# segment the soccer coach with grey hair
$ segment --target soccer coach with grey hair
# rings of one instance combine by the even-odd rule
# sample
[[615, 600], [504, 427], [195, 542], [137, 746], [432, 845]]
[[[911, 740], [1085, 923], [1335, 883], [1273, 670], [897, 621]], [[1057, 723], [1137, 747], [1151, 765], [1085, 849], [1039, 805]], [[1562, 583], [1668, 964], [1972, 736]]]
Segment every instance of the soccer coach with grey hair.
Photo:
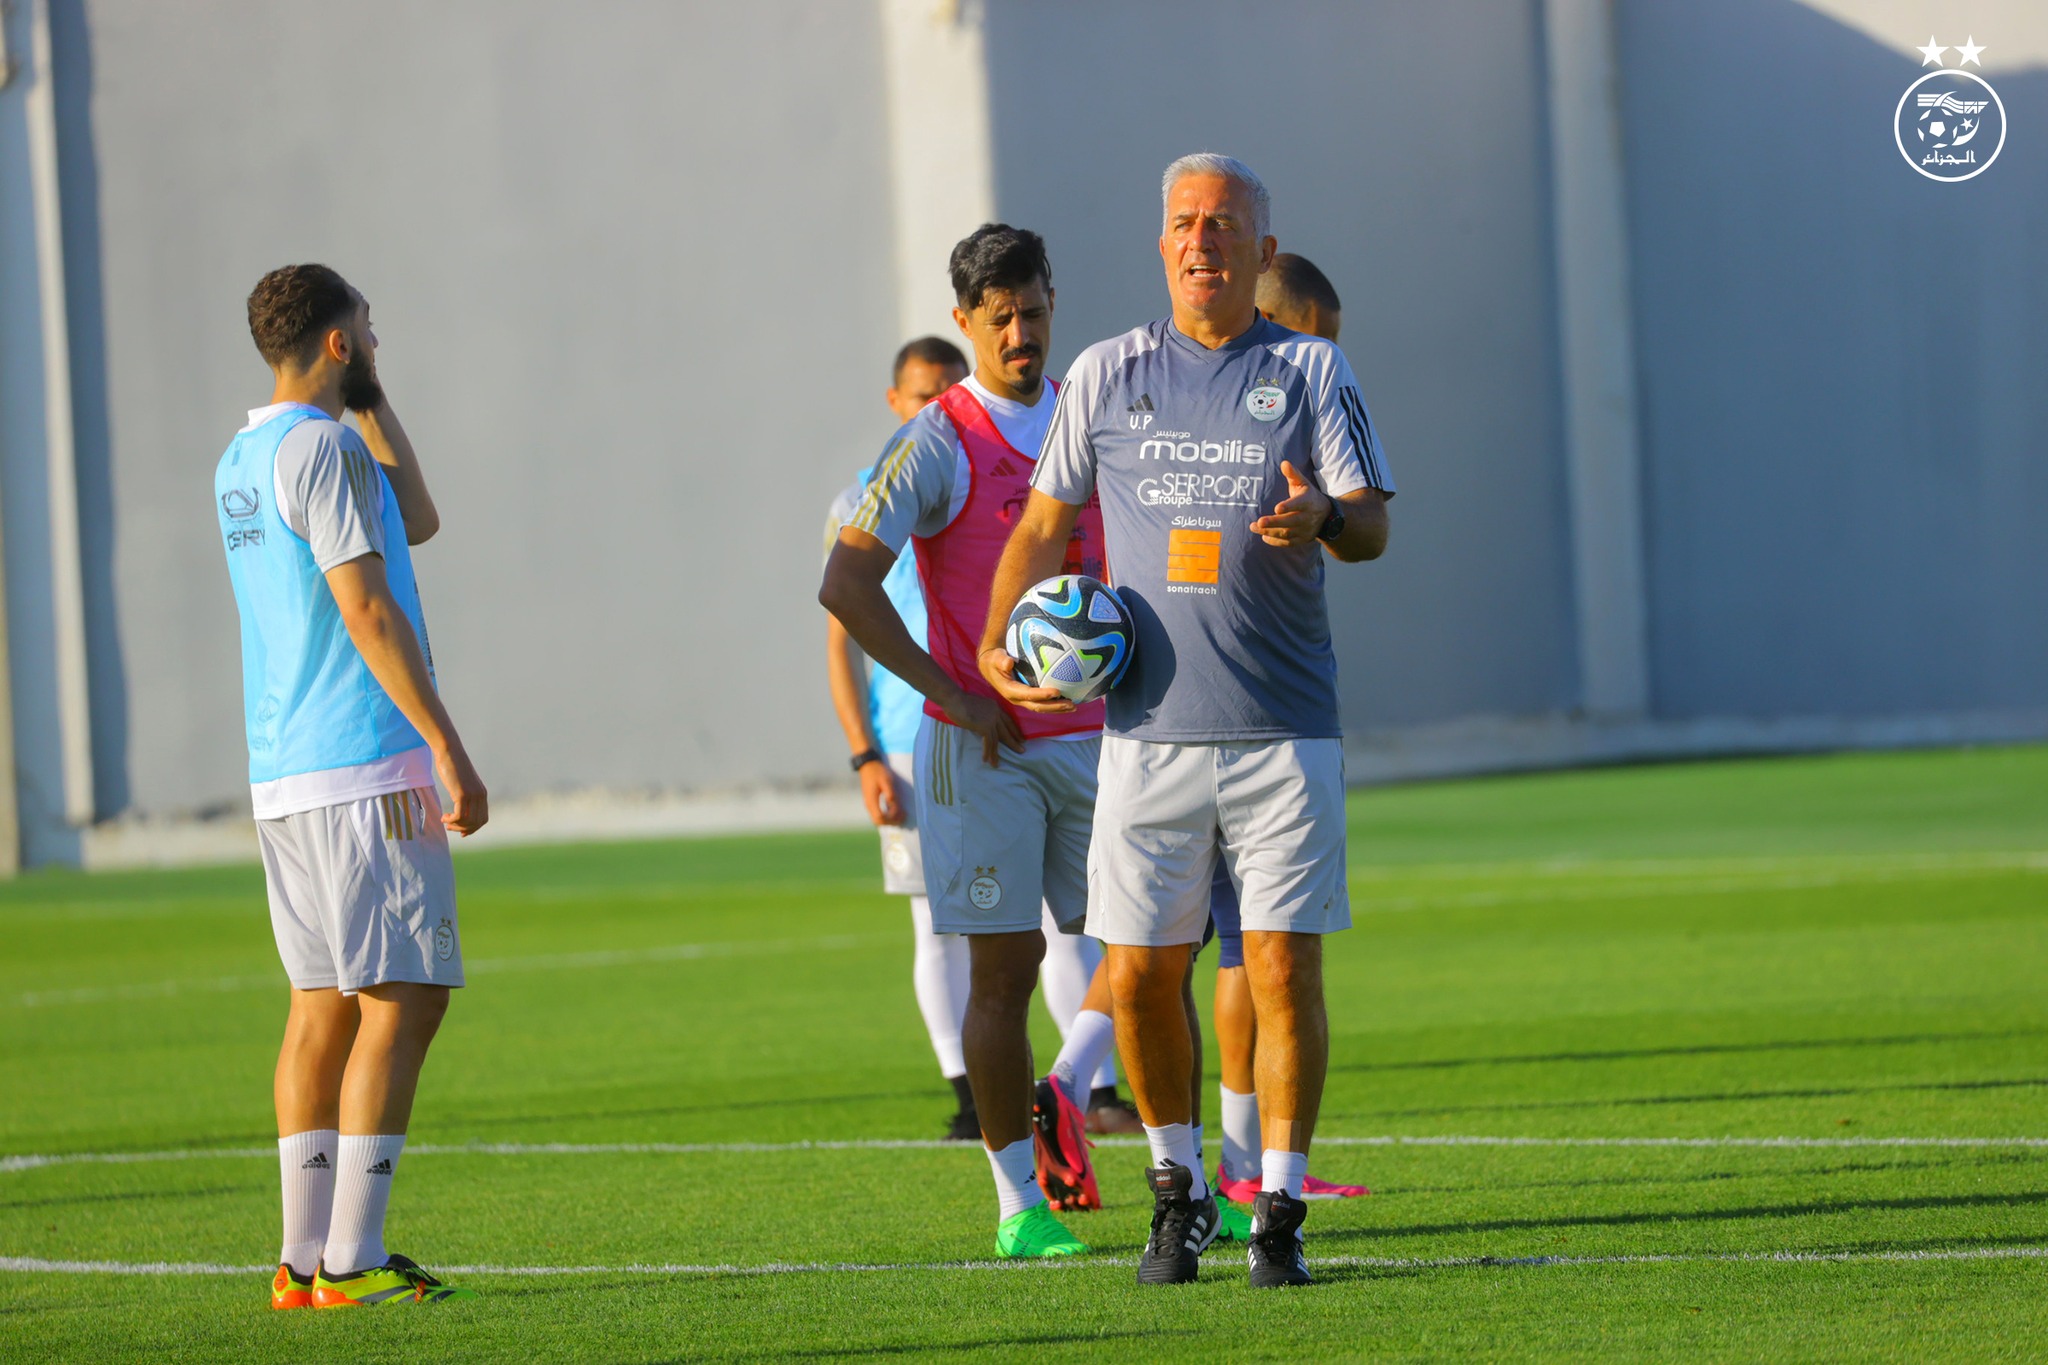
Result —
[[1010, 703], [1040, 712], [1068, 709], [1054, 691], [1022, 687], [1002, 643], [1007, 617], [1026, 588], [1056, 571], [1080, 507], [1100, 497], [1109, 570], [1138, 627], [1133, 664], [1109, 699], [1092, 843], [1087, 931], [1107, 943], [1118, 1040], [1151, 1146], [1155, 1219], [1137, 1276], [1142, 1284], [1192, 1280], [1217, 1224], [1192, 1122], [1193, 1041], [1181, 993], [1207, 920], [1212, 867], [1219, 853], [1241, 895], [1246, 963], [1259, 1031], [1256, 1077], [1264, 1153], [1249, 1256], [1253, 1286], [1307, 1284], [1301, 1189], [1329, 1057], [1320, 935], [1349, 927], [1343, 767], [1334, 657], [1324, 593], [1325, 556], [1353, 564], [1384, 552], [1393, 483], [1348, 362], [1334, 344], [1275, 325], [1256, 310], [1257, 283], [1274, 259], [1267, 188], [1243, 162], [1205, 152], [1176, 160], [1163, 176], [1162, 254], [1172, 315], [1088, 348], [1071, 367], [1035, 469], [1031, 493], [997, 570], [978, 664]]

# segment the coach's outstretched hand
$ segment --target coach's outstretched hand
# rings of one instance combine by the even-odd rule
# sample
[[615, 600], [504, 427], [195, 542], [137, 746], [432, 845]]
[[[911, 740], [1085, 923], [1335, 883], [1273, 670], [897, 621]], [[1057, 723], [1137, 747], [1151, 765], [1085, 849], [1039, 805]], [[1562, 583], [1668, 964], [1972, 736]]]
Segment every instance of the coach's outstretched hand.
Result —
[[449, 795], [453, 807], [442, 815], [442, 822], [448, 830], [465, 837], [478, 831], [488, 821], [488, 793], [480, 776], [459, 744], [441, 748], [435, 755], [436, 773]]
[[1027, 687], [1015, 677], [1017, 660], [999, 646], [982, 650], [977, 660], [980, 673], [1006, 702], [1021, 709], [1046, 714], [1068, 713], [1076, 709], [1075, 704], [1050, 687]]
[[1308, 482], [1290, 462], [1282, 462], [1281, 471], [1288, 483], [1288, 498], [1276, 506], [1273, 514], [1254, 520], [1249, 529], [1260, 536], [1266, 544], [1278, 547], [1315, 545], [1317, 534], [1330, 514], [1333, 503], [1332, 499]]
[[994, 700], [961, 690], [956, 698], [942, 703], [942, 708], [955, 725], [981, 736], [983, 743], [984, 761], [991, 767], [999, 767], [999, 753], [1003, 746], [1021, 754], [1025, 745], [1022, 732], [1014, 718]]

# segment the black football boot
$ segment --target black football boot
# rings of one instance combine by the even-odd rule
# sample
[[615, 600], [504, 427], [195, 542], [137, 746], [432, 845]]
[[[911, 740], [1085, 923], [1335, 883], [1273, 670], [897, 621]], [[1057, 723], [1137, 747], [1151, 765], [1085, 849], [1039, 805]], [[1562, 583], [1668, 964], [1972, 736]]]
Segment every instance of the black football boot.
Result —
[[1200, 1201], [1190, 1198], [1194, 1175], [1186, 1168], [1168, 1160], [1159, 1168], [1148, 1169], [1147, 1176], [1156, 1200], [1149, 1241], [1138, 1266], [1137, 1279], [1140, 1284], [1188, 1283], [1197, 1280], [1200, 1255], [1215, 1238], [1219, 1224], [1213, 1193], [1206, 1193]]
[[1248, 1250], [1249, 1282], [1255, 1288], [1307, 1285], [1313, 1282], [1305, 1257], [1301, 1230], [1307, 1210], [1305, 1202], [1290, 1197], [1283, 1191], [1266, 1191], [1257, 1195], [1253, 1204], [1252, 1233]]

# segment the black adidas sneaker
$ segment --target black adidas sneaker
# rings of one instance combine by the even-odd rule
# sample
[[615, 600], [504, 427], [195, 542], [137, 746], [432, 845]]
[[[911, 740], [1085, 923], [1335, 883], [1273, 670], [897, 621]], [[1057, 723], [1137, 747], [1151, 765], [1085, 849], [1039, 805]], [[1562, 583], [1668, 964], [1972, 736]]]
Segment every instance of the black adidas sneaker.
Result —
[[1253, 1203], [1252, 1232], [1248, 1249], [1249, 1283], [1254, 1288], [1305, 1285], [1313, 1282], [1305, 1257], [1301, 1230], [1307, 1210], [1305, 1202], [1290, 1197], [1283, 1191], [1266, 1191], [1257, 1195]]
[[1197, 1279], [1200, 1255], [1216, 1237], [1219, 1220], [1213, 1193], [1206, 1193], [1200, 1201], [1190, 1198], [1193, 1181], [1192, 1171], [1169, 1160], [1160, 1167], [1146, 1171], [1156, 1198], [1150, 1238], [1139, 1263], [1137, 1278], [1140, 1284], [1191, 1283]]

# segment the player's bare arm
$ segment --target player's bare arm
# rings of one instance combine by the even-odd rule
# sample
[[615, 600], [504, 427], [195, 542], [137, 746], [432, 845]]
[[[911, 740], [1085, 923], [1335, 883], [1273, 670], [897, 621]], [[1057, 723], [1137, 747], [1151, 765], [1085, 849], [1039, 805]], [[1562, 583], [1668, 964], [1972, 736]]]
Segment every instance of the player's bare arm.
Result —
[[1384, 492], [1367, 487], [1333, 498], [1307, 481], [1291, 462], [1282, 462], [1282, 472], [1288, 483], [1288, 497], [1276, 505], [1273, 513], [1256, 519], [1249, 527], [1269, 545], [1278, 547], [1303, 546], [1316, 542], [1333, 509], [1341, 505], [1344, 518], [1341, 530], [1323, 544], [1334, 558], [1349, 563], [1372, 560], [1384, 553], [1391, 530]]
[[[849, 756], [872, 755], [878, 747], [869, 724], [865, 698], [866, 687], [859, 647], [835, 616], [827, 615], [827, 678], [835, 712], [847, 740]], [[897, 794], [895, 777], [885, 761], [866, 761], [857, 771], [863, 802], [871, 822], [877, 825], [902, 825], [905, 813]]]
[[434, 687], [417, 635], [389, 589], [383, 557], [371, 553], [335, 566], [324, 574], [348, 633], [374, 677], [401, 712], [425, 738], [434, 757], [436, 771], [453, 804], [442, 820], [447, 828], [466, 837], [481, 828], [488, 819], [488, 795]]
[[982, 737], [986, 762], [996, 764], [999, 746], [1023, 752], [1023, 736], [1014, 719], [996, 702], [965, 691], [914, 641], [883, 587], [883, 581], [897, 557], [882, 540], [851, 526], [843, 528], [828, 560], [819, 593], [819, 603], [837, 619], [872, 660], [906, 682], [938, 706], [953, 723]]
[[1050, 687], [1030, 688], [1015, 679], [1016, 662], [1003, 644], [1009, 616], [1029, 587], [1058, 572], [1080, 508], [1034, 489], [1003, 551], [991, 586], [990, 613], [978, 653], [978, 667], [985, 678], [1009, 704], [1040, 713], [1059, 713], [1075, 711], [1075, 705]]
[[392, 407], [387, 395], [381, 393], [377, 405], [355, 413], [369, 453], [383, 466], [401, 512], [409, 544], [418, 545], [432, 538], [440, 528], [440, 519], [410, 439]]

